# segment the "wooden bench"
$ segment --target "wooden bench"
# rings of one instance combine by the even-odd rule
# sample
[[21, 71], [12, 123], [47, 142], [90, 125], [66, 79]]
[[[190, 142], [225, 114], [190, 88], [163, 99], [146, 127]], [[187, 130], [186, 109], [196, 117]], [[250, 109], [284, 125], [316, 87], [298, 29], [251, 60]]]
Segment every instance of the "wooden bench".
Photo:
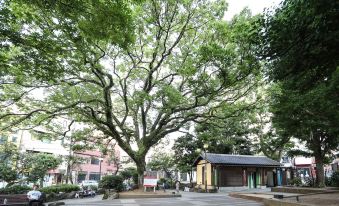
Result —
[[[1, 206], [10, 205], [28, 205], [28, 201], [29, 202], [26, 194], [16, 194], [14, 195], [0, 195], [0, 204]], [[4, 200], [7, 199], [7, 204], [4, 204]]]
[[[15, 194], [11, 195], [0, 195], [0, 206], [19, 206], [28, 205], [29, 203], [29, 201], [26, 194]], [[42, 197], [42, 201], [43, 203], [45, 199], [45, 195], [43, 193]], [[38, 203], [33, 203], [33, 206], [37, 206], [40, 204]], [[7, 203], [5, 204], [4, 205], [4, 200], [7, 199]], [[42, 205], [41, 202], [40, 205]]]

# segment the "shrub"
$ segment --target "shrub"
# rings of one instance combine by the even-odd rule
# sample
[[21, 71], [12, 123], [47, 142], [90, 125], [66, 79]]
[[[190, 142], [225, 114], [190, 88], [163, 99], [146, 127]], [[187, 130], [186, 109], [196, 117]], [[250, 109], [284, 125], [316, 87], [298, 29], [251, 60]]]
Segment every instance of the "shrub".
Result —
[[14, 186], [7, 187], [0, 189], [0, 194], [24, 194], [31, 190], [32, 190], [32, 188], [28, 186], [24, 185], [23, 186], [21, 185], [12, 185]]
[[104, 176], [100, 182], [99, 183], [99, 188], [108, 189], [114, 189], [118, 191], [118, 192], [123, 191], [124, 188], [123, 183], [123, 178], [121, 176], [117, 175], [118, 176], [109, 175], [108, 176]]
[[295, 177], [295, 178], [290, 180], [289, 183], [291, 185], [297, 186], [301, 186], [302, 185], [302, 181], [300, 177]]
[[314, 187], [315, 186], [315, 182], [313, 178], [311, 177], [306, 177], [305, 180], [304, 186], [309, 187]]
[[332, 186], [331, 177], [329, 177], [325, 176], [325, 185], [328, 186]]
[[80, 189], [81, 188], [77, 185], [67, 184], [59, 184], [61, 185], [56, 185], [45, 187], [40, 189], [41, 192], [43, 192], [47, 194], [53, 193], [66, 192], [66, 193], [74, 191], [79, 191]]
[[331, 185], [337, 187], [339, 187], [339, 171], [337, 171], [333, 173], [331, 177]]

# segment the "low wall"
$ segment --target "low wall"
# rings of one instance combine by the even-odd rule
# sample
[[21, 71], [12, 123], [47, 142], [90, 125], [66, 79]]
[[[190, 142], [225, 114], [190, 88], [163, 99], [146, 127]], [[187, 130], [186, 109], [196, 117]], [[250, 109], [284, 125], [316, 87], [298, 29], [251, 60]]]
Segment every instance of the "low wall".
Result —
[[317, 193], [328, 192], [334, 192], [338, 191], [339, 193], [339, 190], [330, 189], [322, 188], [316, 188], [298, 187], [273, 187], [272, 189], [271, 187], [271, 192], [275, 192], [290, 193], [307, 194]]
[[279, 200], [271, 199], [264, 199], [263, 202], [265, 206], [310, 206], [306, 204], [297, 203], [293, 202], [287, 202]]
[[219, 187], [219, 192], [230, 192], [243, 191], [248, 190], [248, 187], [245, 187], [242, 186], [238, 187]]

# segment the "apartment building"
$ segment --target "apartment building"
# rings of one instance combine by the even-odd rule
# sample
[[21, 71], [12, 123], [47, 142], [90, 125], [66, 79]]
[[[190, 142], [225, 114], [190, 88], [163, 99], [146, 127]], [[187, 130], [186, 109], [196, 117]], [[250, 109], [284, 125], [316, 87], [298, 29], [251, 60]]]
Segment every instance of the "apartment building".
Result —
[[[14, 133], [0, 134], [0, 144], [1, 144], [7, 141], [13, 142], [17, 145], [20, 152], [46, 153], [51, 154], [58, 156], [64, 157], [64, 158], [70, 155], [75, 155], [80, 157], [84, 160], [78, 165], [73, 168], [71, 173], [72, 177], [74, 183], [78, 183], [84, 180], [99, 180], [101, 176], [111, 174], [115, 174], [117, 167], [108, 155], [104, 155], [97, 149], [92, 151], [88, 151], [75, 153], [70, 152], [68, 147], [63, 146], [65, 145], [63, 140], [47, 140], [49, 139], [40, 140], [33, 135], [29, 131], [23, 130]], [[68, 162], [64, 161], [58, 168], [49, 171], [44, 180], [44, 186], [47, 186], [61, 183], [65, 181], [65, 176], [67, 172], [67, 163]], [[115, 148], [116, 155], [114, 156], [119, 157], [119, 150]]]

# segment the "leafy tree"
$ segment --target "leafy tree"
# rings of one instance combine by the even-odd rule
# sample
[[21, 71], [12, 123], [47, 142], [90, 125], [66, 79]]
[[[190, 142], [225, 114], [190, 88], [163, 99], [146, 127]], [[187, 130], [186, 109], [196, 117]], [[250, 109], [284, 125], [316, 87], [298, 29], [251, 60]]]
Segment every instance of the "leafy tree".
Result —
[[138, 184], [138, 173], [136, 169], [137, 168], [131, 167], [125, 169], [119, 172], [121, 173], [119, 174], [124, 180], [128, 180], [130, 182], [129, 180], [132, 179], [134, 184]]
[[[26, 81], [26, 77], [38, 79], [44, 82], [55, 81], [61, 76], [67, 75], [68, 72], [78, 72], [83, 68], [75, 63], [84, 62], [82, 53], [90, 55], [93, 46], [97, 43], [107, 42], [124, 47], [133, 41], [134, 37], [133, 11], [131, 9], [131, 1], [117, 1], [81, 0], [71, 1], [63, 0], [59, 1], [49, 0], [42, 1], [36, 0], [14, 0], [12, 1], [0, 0], [0, 39], [2, 47], [0, 54], [0, 76], [4, 77], [6, 83], [13, 82], [20, 84], [28, 85], [31, 83]], [[73, 62], [67, 66], [66, 62]]]
[[0, 179], [7, 182], [9, 187], [11, 185], [16, 181], [18, 177], [18, 173], [16, 168], [15, 165], [18, 164], [19, 158], [19, 153], [17, 149], [16, 145], [10, 142], [5, 142], [4, 144], [0, 145]]
[[253, 133], [250, 123], [252, 122], [247, 120], [248, 116], [244, 119], [237, 117], [220, 120], [214, 120], [201, 124], [196, 127], [197, 138], [200, 146], [204, 143], [208, 142], [209, 145], [208, 152], [214, 153], [227, 154], [233, 154], [250, 155], [254, 153], [253, 148], [251, 136]]
[[174, 144], [172, 149], [175, 155], [173, 156], [177, 169], [182, 173], [188, 173], [189, 175], [190, 183], [192, 183], [193, 179], [193, 164], [194, 160], [198, 157], [197, 148], [202, 148], [203, 144], [201, 141], [197, 141], [195, 137], [193, 135], [187, 134], [187, 135], [179, 137]]
[[166, 175], [167, 178], [173, 179], [173, 174], [176, 170], [173, 155], [166, 153], [158, 151], [156, 153], [151, 156], [151, 160], [152, 161], [148, 162], [147, 167], [148, 168], [154, 171], [163, 171]]
[[[145, 169], [145, 157], [150, 148], [155, 145], [168, 134], [178, 131], [192, 121], [201, 122], [218, 115], [212, 112], [217, 108], [237, 106], [234, 110], [241, 109], [242, 98], [251, 92], [256, 83], [260, 65], [254, 51], [256, 46], [252, 41], [253, 31], [256, 27], [255, 21], [247, 21], [250, 14], [246, 13], [232, 24], [221, 21], [225, 7], [225, 2], [215, 1], [150, 1], [140, 6], [134, 5], [135, 23], [131, 25], [128, 17], [119, 31], [109, 15], [120, 9], [119, 4], [100, 1], [98, 7], [92, 5], [92, 1], [86, 1], [95, 14], [78, 18], [82, 12], [77, 12], [72, 16], [73, 9], [63, 10], [53, 4], [46, 9], [46, 5], [34, 0], [17, 7], [17, 0], [2, 5], [0, 15], [6, 32], [15, 30], [18, 36], [27, 40], [18, 42], [15, 38], [5, 32], [3, 42], [8, 48], [2, 53], [9, 71], [20, 70], [24, 67], [31, 68], [35, 67], [58, 72], [54, 79], [47, 81], [36, 81], [42, 75], [32, 75], [26, 76], [13, 73], [16, 78], [9, 76], [3, 79], [1, 91], [5, 98], [1, 106], [8, 108], [0, 111], [1, 127], [5, 129], [15, 126], [44, 127], [59, 118], [66, 116], [82, 124], [87, 128], [101, 133], [96, 142], [110, 142], [113, 138], [125, 152], [135, 161], [140, 178], [139, 184], [142, 184], [142, 176]], [[129, 37], [129, 27], [134, 25], [136, 31], [133, 44], [128, 44], [124, 36]], [[34, 95], [34, 91], [44, 91], [43, 102], [39, 96]], [[76, 4], [76, 8], [82, 8], [82, 4]], [[103, 17], [104, 23], [98, 24]], [[13, 107], [19, 108], [13, 111]]]
[[13, 184], [18, 181], [22, 181], [24, 179], [19, 179], [20, 175], [21, 177], [27, 174], [27, 180], [30, 181], [37, 182], [39, 179], [42, 186], [44, 176], [49, 170], [57, 168], [62, 162], [61, 158], [55, 156], [50, 154], [38, 153], [19, 153], [17, 146], [12, 143], [8, 142], [5, 144], [0, 146], [0, 161], [1, 159], [0, 168], [0, 179], [1, 179], [7, 182], [9, 186]]
[[44, 177], [48, 171], [52, 169], [56, 169], [61, 163], [63, 159], [53, 156], [55, 155], [50, 154], [40, 153], [35, 153], [37, 154], [32, 154], [28, 155], [27, 153], [27, 160], [26, 158], [27, 164], [27, 165], [26, 171], [29, 173], [26, 180], [34, 182], [40, 181], [40, 185], [42, 188], [43, 184]]
[[338, 65], [339, 57], [338, 49], [339, 44], [338, 35], [339, 16], [338, 12], [339, 6], [339, 2], [334, 0], [317, 1], [313, 0], [308, 1], [304, 0], [286, 0], [274, 11], [269, 11], [263, 19], [263, 57], [269, 60], [268, 71], [271, 79], [277, 82], [277, 90], [272, 96], [273, 103], [272, 106], [274, 127], [283, 131], [285, 135], [292, 136], [297, 138], [305, 142], [307, 147], [315, 158], [317, 167], [317, 186], [324, 186], [324, 170], [323, 166], [325, 157], [333, 150], [338, 149], [339, 139], [339, 130], [337, 124], [339, 120], [338, 101], [339, 69]]
[[258, 142], [256, 149], [257, 153], [262, 153], [266, 156], [271, 158], [279, 162], [284, 154], [285, 156], [294, 146], [293, 142], [291, 141], [291, 137], [282, 130], [274, 127], [272, 124], [272, 116], [271, 105], [275, 102], [271, 100], [271, 95], [275, 93], [278, 88], [277, 85], [270, 83], [272, 84], [265, 85], [263, 89], [260, 93], [262, 100], [257, 103], [255, 109], [251, 112], [253, 117], [253, 134]]

